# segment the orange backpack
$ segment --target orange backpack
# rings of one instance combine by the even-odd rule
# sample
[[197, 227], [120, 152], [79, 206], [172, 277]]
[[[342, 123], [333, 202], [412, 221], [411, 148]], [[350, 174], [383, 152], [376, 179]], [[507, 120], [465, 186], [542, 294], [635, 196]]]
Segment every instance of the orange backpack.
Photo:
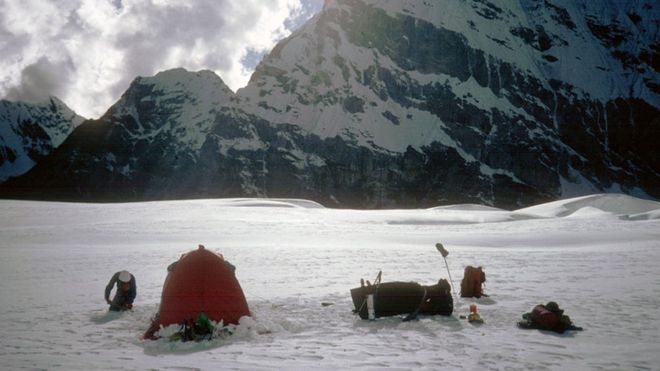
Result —
[[466, 266], [463, 279], [461, 283], [461, 297], [473, 297], [480, 298], [483, 294], [482, 285], [486, 280], [485, 273], [482, 269], [482, 267], [478, 267]]

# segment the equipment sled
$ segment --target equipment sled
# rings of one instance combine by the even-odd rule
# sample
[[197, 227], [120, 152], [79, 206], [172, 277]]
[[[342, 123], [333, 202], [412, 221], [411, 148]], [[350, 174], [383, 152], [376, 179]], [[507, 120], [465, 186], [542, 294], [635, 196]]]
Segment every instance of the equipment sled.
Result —
[[451, 315], [453, 310], [453, 301], [449, 284], [446, 280], [442, 279], [436, 285], [424, 286], [414, 282], [395, 282], [377, 283], [373, 285], [364, 285], [350, 290], [356, 313], [363, 319], [372, 319], [382, 317], [408, 314], [410, 318], [414, 318], [417, 314], [430, 315]]

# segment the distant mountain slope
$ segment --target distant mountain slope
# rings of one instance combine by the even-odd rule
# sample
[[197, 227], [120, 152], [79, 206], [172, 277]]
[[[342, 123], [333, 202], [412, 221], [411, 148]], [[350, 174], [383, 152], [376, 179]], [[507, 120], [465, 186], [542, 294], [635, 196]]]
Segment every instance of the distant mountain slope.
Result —
[[248, 85], [234, 95], [212, 71], [190, 72], [178, 69], [135, 80], [126, 93], [101, 119], [83, 124], [51, 157], [24, 176], [0, 186], [0, 195], [7, 197], [106, 200], [260, 196], [309, 198], [330, 206], [359, 207], [421, 207], [452, 203], [475, 203], [515, 208], [563, 197], [600, 192], [618, 192], [660, 198], [660, 95], [658, 24], [660, 7], [651, 1], [517, 1], [329, 0], [323, 11], [273, 49], [257, 68]]
[[60, 145], [73, 130], [77, 126], [83, 122], [84, 118], [76, 114], [57, 98], [51, 97], [48, 101], [41, 103], [31, 103], [13, 102], [5, 100], [0, 100], [0, 183], [11, 177], [22, 175], [35, 165], [39, 160], [51, 153], [53, 149]]
[[[660, 195], [660, 148], [655, 144], [660, 126], [659, 29], [660, 7], [649, 1], [467, 1], [459, 2], [334, 0], [321, 14], [276, 47], [255, 72], [249, 85], [238, 92], [247, 110], [275, 122], [292, 122], [322, 137], [338, 135], [375, 150], [405, 152], [409, 146], [425, 158], [430, 146], [456, 152], [466, 168], [476, 166], [480, 171], [466, 175], [494, 185], [494, 177], [504, 177], [517, 184], [530, 186], [551, 197], [601, 190], [623, 190], [631, 193]], [[492, 199], [487, 187], [482, 195], [485, 200]]]

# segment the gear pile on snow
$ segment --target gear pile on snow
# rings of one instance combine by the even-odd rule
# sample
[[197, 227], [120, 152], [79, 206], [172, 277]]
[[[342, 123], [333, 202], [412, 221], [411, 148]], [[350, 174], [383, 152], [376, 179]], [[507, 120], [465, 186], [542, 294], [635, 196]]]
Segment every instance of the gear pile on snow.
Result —
[[474, 297], [479, 298], [483, 295], [484, 296], [488, 296], [483, 293], [482, 285], [486, 281], [486, 277], [485, 273], [481, 267], [467, 266], [464, 271], [464, 277], [461, 283], [461, 297]]
[[536, 329], [563, 333], [568, 330], [581, 331], [581, 327], [575, 326], [569, 316], [564, 314], [564, 310], [560, 309], [558, 303], [551, 301], [544, 305], [540, 304], [535, 306], [531, 312], [522, 315], [523, 320], [518, 322], [518, 327], [525, 329]]

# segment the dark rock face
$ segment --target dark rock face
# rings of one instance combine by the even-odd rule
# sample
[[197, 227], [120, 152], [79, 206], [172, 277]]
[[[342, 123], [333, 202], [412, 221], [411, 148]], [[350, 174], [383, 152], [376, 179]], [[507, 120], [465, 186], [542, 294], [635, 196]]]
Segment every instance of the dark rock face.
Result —
[[16, 153], [11, 147], [7, 146], [4, 146], [0, 147], [0, 166], [1, 166], [5, 163], [14, 163], [17, 157]]
[[[414, 13], [413, 6], [440, 11], [427, 1], [411, 2], [399, 13], [380, 8], [377, 2], [364, 0], [337, 0], [301, 31], [282, 41], [256, 70], [246, 90], [234, 94], [214, 75], [177, 70], [135, 81], [119, 102], [99, 121], [89, 121], [76, 129], [67, 141], [27, 174], [0, 186], [0, 196], [77, 200], [113, 201], [211, 197], [300, 197], [339, 207], [425, 207], [454, 203], [479, 203], [514, 208], [586, 192], [615, 191], [660, 198], [660, 112], [657, 41], [630, 47], [633, 38], [644, 39], [645, 14], [634, 9], [623, 13], [627, 19], [608, 21], [608, 17], [558, 6], [549, 0], [519, 2], [531, 21], [520, 21], [506, 3], [475, 0], [457, 5], [467, 18], [464, 33]], [[576, 73], [576, 83], [565, 78], [567, 64], [623, 93], [606, 96]], [[599, 56], [576, 52], [573, 44], [597, 48]], [[495, 37], [488, 32], [494, 23], [503, 32]], [[609, 57], [608, 67], [591, 64]], [[199, 86], [212, 98], [199, 95]], [[364, 64], [366, 53], [374, 62]], [[0, 149], [8, 159], [11, 151]]]

